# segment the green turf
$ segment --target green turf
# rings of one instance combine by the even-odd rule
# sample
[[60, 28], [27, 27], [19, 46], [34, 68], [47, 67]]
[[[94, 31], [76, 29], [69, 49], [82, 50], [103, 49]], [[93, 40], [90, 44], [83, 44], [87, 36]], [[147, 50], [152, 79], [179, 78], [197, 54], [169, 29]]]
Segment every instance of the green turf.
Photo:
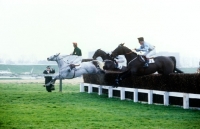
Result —
[[45, 88], [40, 84], [36, 84], [32, 83], [28, 84], [4, 84], [0, 83], [0, 128], [5, 129], [22, 129], [26, 128], [41, 129], [76, 129], [114, 129], [118, 128], [125, 129], [141, 129], [145, 128], [150, 129], [160, 129], [164, 128], [169, 129], [200, 129], [200, 110], [185, 110], [180, 107], [165, 106], [159, 105], [152, 105], [137, 103], [132, 102], [134, 101], [122, 101], [117, 98], [110, 98], [106, 95], [102, 95], [100, 96], [96, 93], [89, 94], [87, 93], [79, 93], [79, 85], [63, 84], [63, 91], [62, 93], [58, 91], [58, 87], [57, 85], [56, 90], [51, 93], [45, 91]]

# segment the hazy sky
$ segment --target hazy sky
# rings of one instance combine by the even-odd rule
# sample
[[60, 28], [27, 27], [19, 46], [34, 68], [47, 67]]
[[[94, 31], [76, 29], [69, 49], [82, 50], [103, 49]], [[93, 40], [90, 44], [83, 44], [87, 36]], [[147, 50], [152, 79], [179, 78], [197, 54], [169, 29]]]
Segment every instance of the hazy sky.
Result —
[[0, 43], [1, 47], [0, 52], [0, 59], [4, 57], [15, 59], [32, 58], [42, 60], [52, 55], [60, 52], [63, 55], [70, 54], [73, 50], [72, 42], [77, 42], [83, 53], [83, 57], [88, 57], [88, 51], [94, 51], [100, 48], [106, 51], [111, 51], [115, 49], [119, 43], [125, 42], [126, 46], [130, 48], [140, 47], [137, 38], [143, 36], [146, 41], [156, 46], [157, 52], [161, 51], [176, 52], [180, 53], [180, 55], [188, 55], [187, 58], [194, 57], [200, 58], [200, 43], [199, 39], [200, 35], [200, 4], [199, 0], [128, 0], [0, 0]]

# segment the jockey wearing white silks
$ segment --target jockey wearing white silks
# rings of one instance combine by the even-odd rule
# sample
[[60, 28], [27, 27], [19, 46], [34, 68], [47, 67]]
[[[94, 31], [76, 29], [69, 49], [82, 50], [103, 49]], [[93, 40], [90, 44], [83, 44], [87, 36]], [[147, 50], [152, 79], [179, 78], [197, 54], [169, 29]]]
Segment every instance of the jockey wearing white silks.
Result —
[[156, 53], [155, 46], [152, 45], [146, 42], [144, 42], [139, 49], [134, 49], [137, 51], [141, 51], [141, 52], [137, 54], [141, 55], [145, 55], [147, 59], [148, 58], [153, 58], [151, 57], [155, 56]]
[[126, 66], [126, 60], [124, 56], [120, 55], [116, 58], [118, 59], [115, 59], [118, 64], [117, 67], [118, 69], [122, 69], [123, 66]]

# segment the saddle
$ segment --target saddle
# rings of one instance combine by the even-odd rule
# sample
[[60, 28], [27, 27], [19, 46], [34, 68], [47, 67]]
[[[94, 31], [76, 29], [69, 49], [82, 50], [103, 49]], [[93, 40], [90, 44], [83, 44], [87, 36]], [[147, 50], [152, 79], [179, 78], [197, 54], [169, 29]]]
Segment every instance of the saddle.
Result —
[[[141, 62], [145, 62], [145, 58], [147, 58], [143, 55], [139, 55], [139, 59]], [[153, 56], [152, 58], [148, 58], [150, 64], [151, 63], [155, 63], [154, 58]]]
[[70, 68], [71, 70], [75, 68], [75, 70], [79, 69], [81, 67], [79, 63], [79, 65], [71, 64], [70, 63]]

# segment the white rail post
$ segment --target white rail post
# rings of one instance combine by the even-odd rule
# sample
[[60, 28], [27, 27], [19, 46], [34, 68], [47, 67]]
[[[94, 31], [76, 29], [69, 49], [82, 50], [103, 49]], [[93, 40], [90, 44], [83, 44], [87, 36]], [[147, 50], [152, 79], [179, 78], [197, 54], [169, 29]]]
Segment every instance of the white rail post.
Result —
[[164, 96], [163, 97], [164, 101], [164, 105], [167, 106], [169, 105], [169, 92], [164, 92]]
[[112, 86], [109, 86], [108, 89], [108, 97], [111, 98], [113, 97], [113, 90]]
[[60, 79], [59, 90], [59, 92], [62, 92], [62, 79]]
[[153, 91], [151, 90], [149, 90], [148, 95], [148, 104], [152, 104], [153, 102]]
[[88, 93], [92, 93], [93, 92], [92, 89], [92, 85], [91, 83], [88, 87]]
[[98, 95], [102, 95], [102, 87], [101, 84], [98, 88]]
[[120, 91], [120, 96], [121, 100], [125, 100], [125, 91], [123, 87], [122, 87]]
[[188, 93], [184, 93], [183, 96], [183, 108], [185, 109], [189, 109], [189, 94]]
[[84, 83], [80, 83], [80, 92], [85, 92], [84, 89]]
[[133, 91], [134, 96], [133, 94], [134, 97], [133, 100], [135, 101], [133, 102], [138, 102], [138, 89], [134, 88]]

